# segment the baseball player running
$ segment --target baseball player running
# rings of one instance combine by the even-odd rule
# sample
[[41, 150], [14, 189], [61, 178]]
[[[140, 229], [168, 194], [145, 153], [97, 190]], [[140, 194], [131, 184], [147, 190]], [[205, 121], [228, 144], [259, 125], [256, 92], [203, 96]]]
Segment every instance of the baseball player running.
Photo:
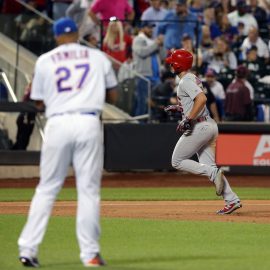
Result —
[[[229, 214], [236, 210], [242, 206], [239, 198], [232, 190], [222, 170], [217, 168], [215, 161], [215, 149], [216, 139], [218, 135], [218, 128], [216, 123], [210, 116], [206, 106], [206, 99], [200, 79], [188, 71], [192, 67], [193, 59], [193, 55], [189, 52], [183, 49], [177, 49], [165, 61], [170, 64], [172, 71], [178, 75], [180, 79], [177, 92], [178, 105], [171, 105], [165, 108], [165, 112], [170, 112], [181, 111], [183, 116], [182, 120], [177, 127], [177, 131], [183, 133], [176, 145], [172, 157], [172, 165], [174, 168], [195, 174], [209, 177], [210, 181], [214, 183], [217, 196], [223, 196], [225, 202], [225, 207], [217, 212], [217, 214]], [[194, 161], [190, 159], [196, 152], [199, 162]]]
[[31, 95], [31, 99], [36, 100], [39, 109], [45, 104], [47, 121], [45, 129], [45, 137], [41, 152], [40, 175], [40, 180], [31, 203], [27, 222], [18, 240], [20, 261], [25, 267], [39, 267], [39, 263], [37, 258], [39, 245], [43, 238], [52, 208], [57, 195], [63, 185], [69, 165], [72, 164], [75, 172], [78, 198], [76, 225], [76, 231], [80, 249], [80, 258], [85, 267], [97, 267], [105, 264], [100, 255], [99, 237], [100, 233], [99, 217], [100, 213], [100, 184], [103, 166], [103, 155], [102, 132], [100, 116], [106, 97], [108, 102], [114, 103], [116, 99], [116, 89], [117, 81], [109, 60], [99, 50], [88, 48], [77, 43], [78, 37], [77, 27], [74, 21], [68, 18], [61, 18], [54, 23], [53, 29], [58, 47], [39, 57], [36, 64]]

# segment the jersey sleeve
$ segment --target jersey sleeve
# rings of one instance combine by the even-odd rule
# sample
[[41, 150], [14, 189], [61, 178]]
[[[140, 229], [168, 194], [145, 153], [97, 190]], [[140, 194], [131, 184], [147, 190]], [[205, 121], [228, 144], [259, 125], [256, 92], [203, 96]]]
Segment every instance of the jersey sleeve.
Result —
[[202, 82], [198, 81], [197, 83], [194, 81], [190, 79], [187, 79], [182, 81], [182, 87], [183, 89], [186, 93], [193, 101], [197, 95], [203, 92], [203, 87], [198, 84]]
[[44, 83], [43, 82], [42, 65], [40, 61], [37, 61], [35, 67], [34, 73], [31, 90], [30, 98], [33, 100], [44, 100], [44, 91], [43, 87]]

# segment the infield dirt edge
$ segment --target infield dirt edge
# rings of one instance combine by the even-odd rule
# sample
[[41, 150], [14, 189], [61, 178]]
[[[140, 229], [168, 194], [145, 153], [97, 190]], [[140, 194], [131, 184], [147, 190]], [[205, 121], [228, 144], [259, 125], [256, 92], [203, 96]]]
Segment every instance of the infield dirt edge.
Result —
[[[101, 206], [101, 217], [120, 218], [152, 219], [163, 220], [196, 221], [230, 222], [260, 223], [265, 224], [270, 224], [270, 200], [243, 200], [243, 207], [230, 215], [217, 215], [216, 211], [223, 207], [223, 201], [102, 201]], [[26, 215], [30, 206], [30, 202], [0, 202], [0, 214], [21, 214]], [[77, 204], [75, 201], [62, 201], [60, 202], [56, 202], [53, 211], [53, 216], [75, 216]]]

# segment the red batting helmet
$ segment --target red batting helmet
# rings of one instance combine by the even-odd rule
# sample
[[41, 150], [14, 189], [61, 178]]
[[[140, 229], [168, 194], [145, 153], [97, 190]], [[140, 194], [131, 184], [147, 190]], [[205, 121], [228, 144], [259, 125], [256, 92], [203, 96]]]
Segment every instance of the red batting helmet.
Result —
[[173, 51], [171, 55], [167, 58], [166, 59], [166, 63], [171, 65], [176, 73], [180, 72], [189, 70], [192, 66], [193, 60], [193, 55], [188, 51], [184, 49], [178, 49], [174, 51]]

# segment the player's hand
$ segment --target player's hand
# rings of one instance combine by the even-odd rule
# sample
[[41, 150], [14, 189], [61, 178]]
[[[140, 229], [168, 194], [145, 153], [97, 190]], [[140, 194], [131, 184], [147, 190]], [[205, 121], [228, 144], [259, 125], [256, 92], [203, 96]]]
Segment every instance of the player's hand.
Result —
[[190, 135], [192, 133], [193, 125], [193, 121], [187, 117], [185, 118], [181, 121], [179, 123], [176, 129], [176, 131], [180, 133], [184, 133], [186, 135]]
[[183, 112], [183, 108], [181, 106], [177, 105], [170, 105], [166, 107], [165, 106], [164, 110], [166, 113], [170, 113], [168, 112], [173, 113], [179, 112], [181, 113]]

